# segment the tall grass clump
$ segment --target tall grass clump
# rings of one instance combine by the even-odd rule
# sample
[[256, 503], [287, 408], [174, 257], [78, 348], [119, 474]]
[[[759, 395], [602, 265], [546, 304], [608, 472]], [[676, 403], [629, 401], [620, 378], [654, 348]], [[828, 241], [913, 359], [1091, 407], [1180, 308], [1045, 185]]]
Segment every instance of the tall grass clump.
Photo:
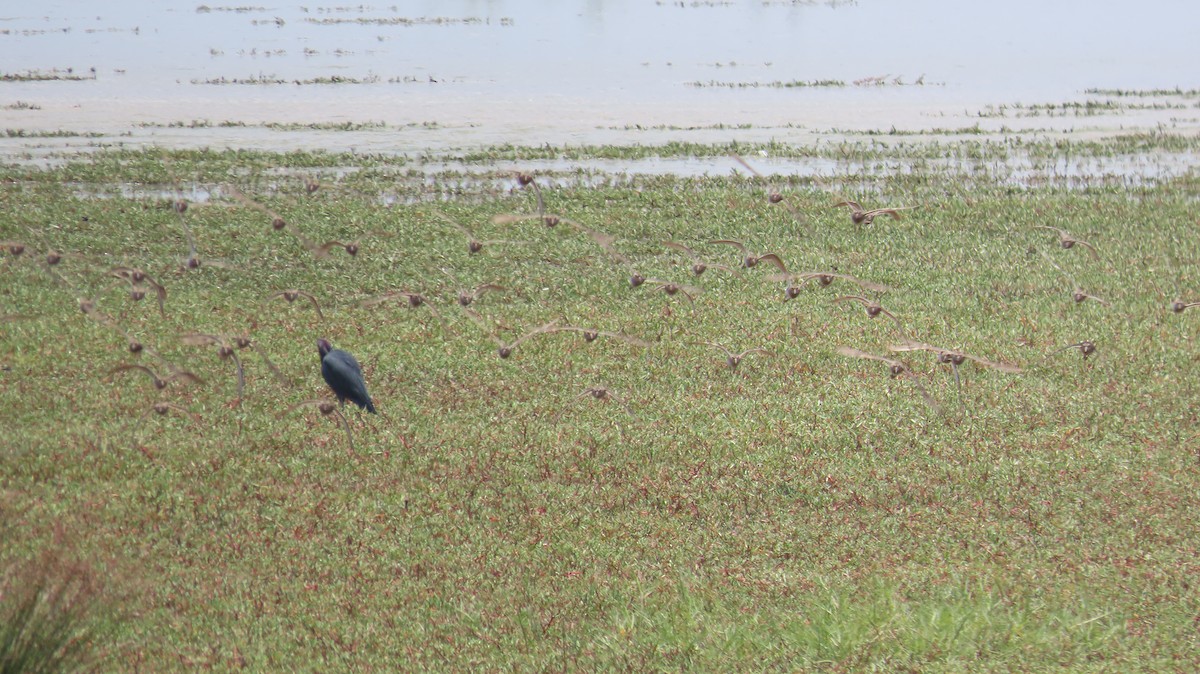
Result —
[[99, 590], [94, 574], [84, 564], [59, 562], [44, 557], [34, 562], [14, 563], [6, 569], [0, 583], [0, 674], [46, 674], [66, 672], [87, 671], [95, 664], [93, 654], [97, 634], [94, 628], [94, 616]]

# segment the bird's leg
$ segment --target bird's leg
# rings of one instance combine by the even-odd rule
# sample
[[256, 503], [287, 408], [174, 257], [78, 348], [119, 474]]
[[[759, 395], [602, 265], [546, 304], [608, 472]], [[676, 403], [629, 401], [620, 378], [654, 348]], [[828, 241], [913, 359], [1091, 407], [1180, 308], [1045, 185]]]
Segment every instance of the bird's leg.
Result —
[[355, 456], [355, 450], [354, 448], [351, 430], [347, 420], [340, 410], [335, 409], [333, 411], [337, 416], [340, 423], [347, 436], [350, 454]]
[[238, 399], [243, 398], [245, 383], [244, 369], [240, 359], [237, 355], [235, 351], [231, 351], [230, 355], [235, 363], [237, 376], [238, 390]]

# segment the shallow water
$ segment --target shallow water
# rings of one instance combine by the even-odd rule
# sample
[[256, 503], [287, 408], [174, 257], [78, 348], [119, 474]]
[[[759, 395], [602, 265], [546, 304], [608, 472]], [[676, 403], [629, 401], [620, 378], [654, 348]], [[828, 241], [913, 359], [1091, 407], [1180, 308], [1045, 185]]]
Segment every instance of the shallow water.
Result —
[[[775, 141], [811, 144], [846, 131], [956, 129], [977, 124], [987, 131], [1098, 135], [1136, 128], [1200, 128], [1197, 96], [1116, 98], [1084, 93], [1088, 89], [1195, 89], [1197, 48], [1189, 32], [1200, 12], [1181, 0], [1150, 0], [1145, 3], [1013, 0], [1001, 6], [943, 0], [864, 0], [857, 2], [656, 2], [652, 0], [468, 0], [387, 4], [253, 6], [144, 1], [98, 4], [67, 2], [27, 3], [0, 16], [4, 74], [82, 78], [0, 82], [0, 125], [33, 134], [66, 130], [100, 137], [25, 137], [0, 140], [0, 156], [36, 156], [106, 145], [294, 149], [403, 153], [504, 144], [653, 144], [673, 140], [703, 143]], [[1118, 109], [1091, 114], [1032, 115], [1013, 106], [1089, 99], [1127, 103], [1170, 102], [1168, 109]], [[843, 86], [778, 87], [770, 83], [841, 81]], [[336, 129], [337, 124], [369, 124], [368, 128]]]

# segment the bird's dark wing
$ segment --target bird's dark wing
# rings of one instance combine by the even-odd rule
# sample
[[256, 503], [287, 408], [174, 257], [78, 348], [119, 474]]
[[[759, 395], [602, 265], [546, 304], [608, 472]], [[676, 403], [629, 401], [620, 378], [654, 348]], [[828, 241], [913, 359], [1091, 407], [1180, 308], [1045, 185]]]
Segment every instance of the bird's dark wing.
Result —
[[344, 351], [336, 349], [326, 355], [322, 360], [322, 374], [324, 379], [340, 400], [349, 400], [373, 413], [375, 408], [367, 392], [360, 365], [352, 355]]

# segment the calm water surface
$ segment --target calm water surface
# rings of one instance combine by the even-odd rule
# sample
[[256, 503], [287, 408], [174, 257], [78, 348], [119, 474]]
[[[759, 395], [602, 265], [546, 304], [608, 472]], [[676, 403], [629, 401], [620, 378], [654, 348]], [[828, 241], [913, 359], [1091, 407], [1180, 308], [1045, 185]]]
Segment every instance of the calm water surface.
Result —
[[[326, 149], [408, 153], [508, 143], [541, 144], [780, 141], [809, 144], [843, 131], [949, 129], [978, 124], [986, 130], [1032, 130], [1042, 133], [1100, 134], [1164, 124], [1200, 129], [1197, 97], [1182, 98], [1184, 109], [1136, 110], [1097, 116], [978, 116], [990, 108], [1102, 98], [1086, 89], [1196, 89], [1200, 84], [1195, 68], [1200, 49], [1191, 33], [1200, 16], [1200, 5], [1180, 0], [1140, 2], [1013, 0], [999, 5], [955, 0], [860, 0], [856, 2], [658, 2], [654, 0], [450, 0], [369, 4], [284, 4], [143, 2], [31, 2], [0, 7], [0, 66], [7, 75], [67, 73], [82, 80], [0, 82], [0, 124], [9, 129], [104, 134], [100, 139], [7, 138], [0, 142], [0, 154], [100, 144]], [[778, 87], [771, 83], [833, 81], [846, 86]], [[330, 131], [331, 124], [371, 124], [366, 129]], [[269, 129], [265, 125], [317, 125], [317, 130]], [[883, 85], [854, 85], [873, 77]]]

